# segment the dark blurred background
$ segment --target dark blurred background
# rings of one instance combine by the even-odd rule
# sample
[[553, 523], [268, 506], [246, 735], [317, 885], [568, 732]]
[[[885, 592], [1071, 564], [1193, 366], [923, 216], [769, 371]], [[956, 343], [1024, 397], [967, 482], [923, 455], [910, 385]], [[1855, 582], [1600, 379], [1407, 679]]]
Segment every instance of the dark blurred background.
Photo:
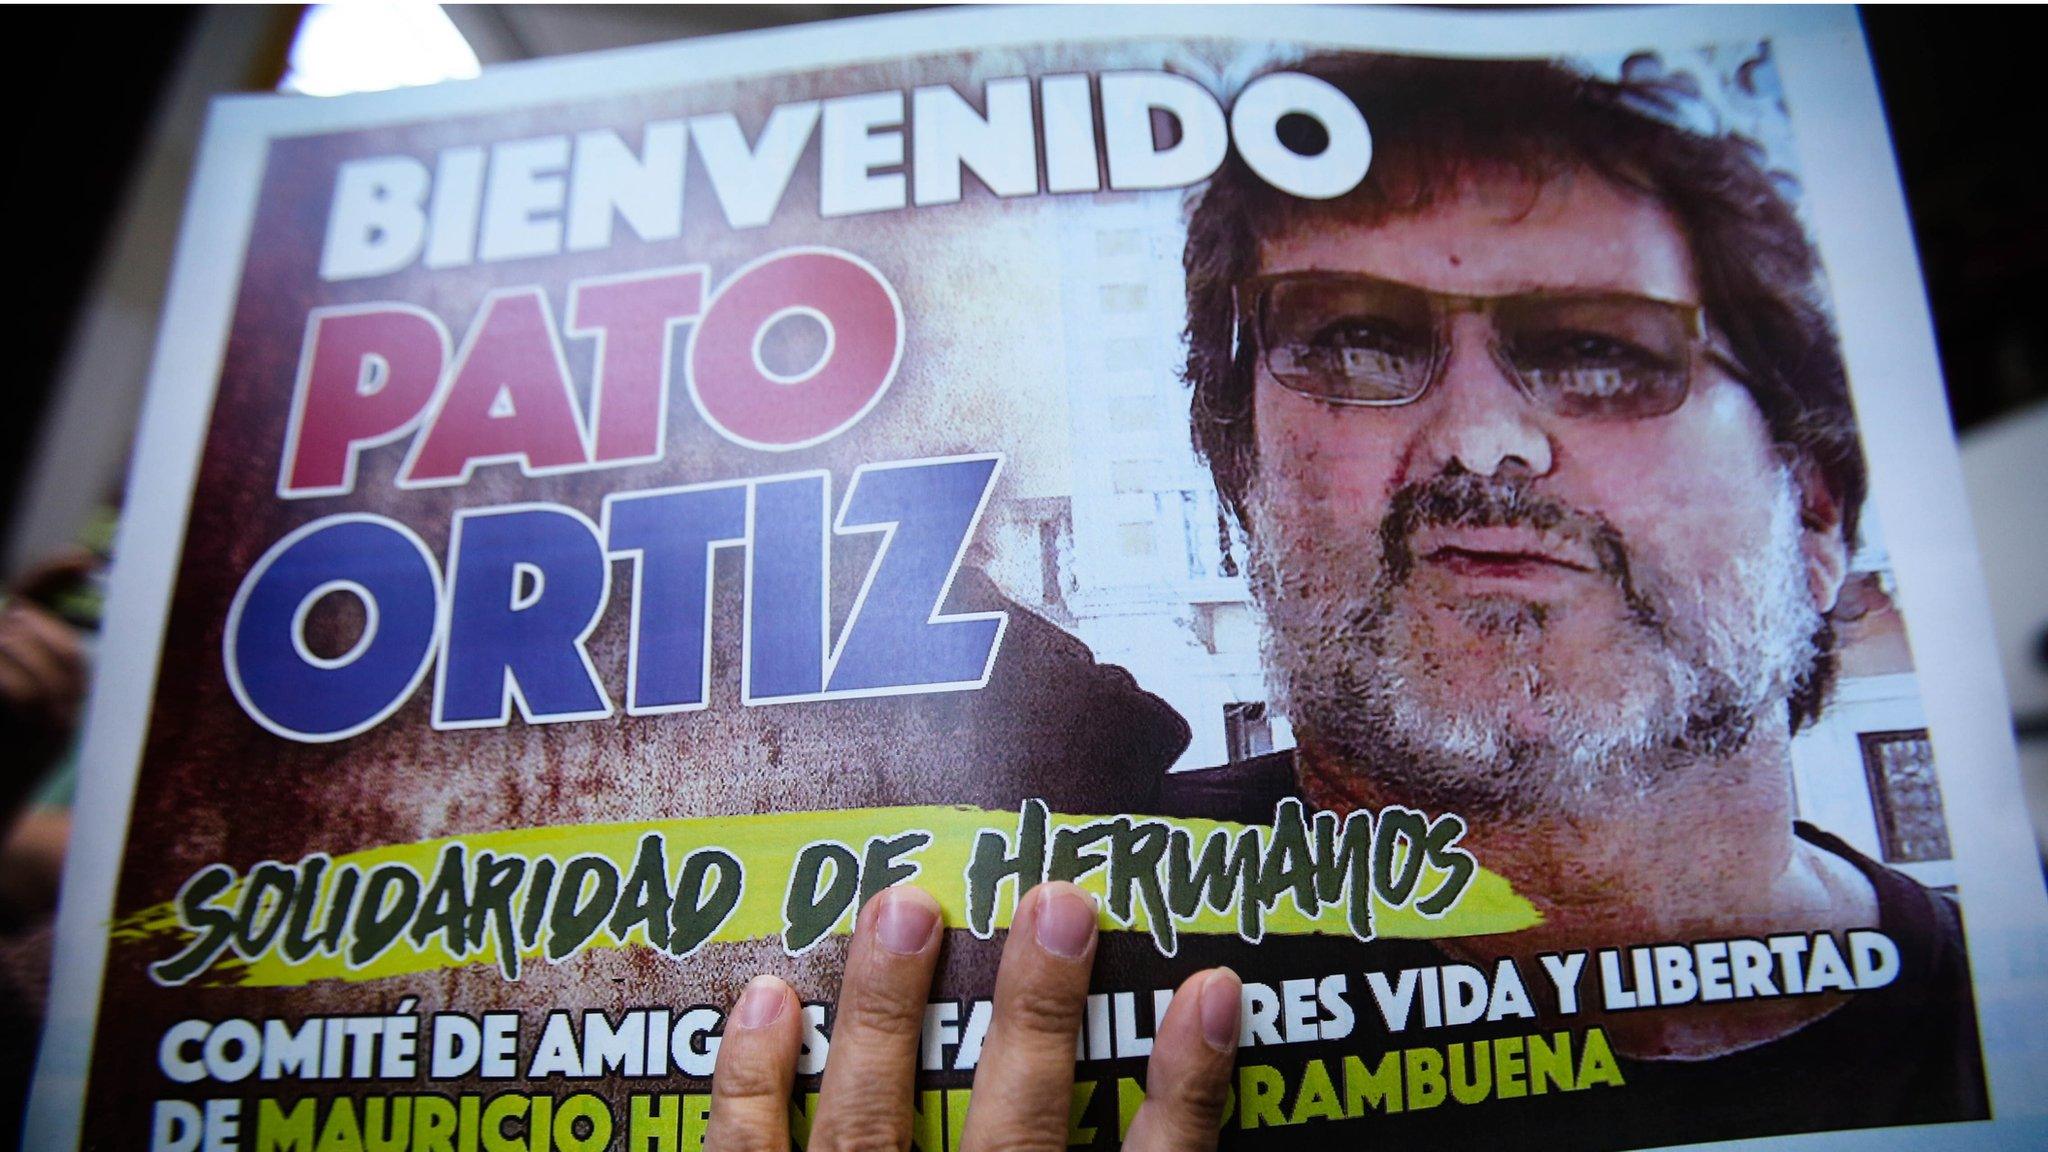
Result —
[[1951, 411], [1959, 430], [1967, 430], [2048, 396], [2048, 327], [2042, 323], [2048, 287], [2048, 192], [2035, 151], [2025, 144], [2040, 106], [2020, 80], [2039, 64], [2004, 14], [1983, 7], [1867, 7], [1862, 12], [1905, 187], [1940, 345]]

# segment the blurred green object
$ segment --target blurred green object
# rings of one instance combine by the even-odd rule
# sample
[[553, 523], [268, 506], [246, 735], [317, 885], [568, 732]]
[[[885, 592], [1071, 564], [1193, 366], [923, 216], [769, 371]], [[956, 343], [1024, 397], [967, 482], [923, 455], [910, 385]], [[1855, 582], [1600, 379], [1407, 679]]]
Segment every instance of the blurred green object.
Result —
[[78, 745], [75, 740], [63, 756], [43, 777], [28, 800], [28, 807], [55, 808], [71, 808], [76, 797], [78, 780]]
[[112, 505], [102, 504], [79, 533], [77, 544], [97, 561], [86, 569], [54, 586], [36, 590], [35, 599], [65, 622], [85, 632], [98, 632], [104, 613], [106, 573], [118, 524], [118, 512]]

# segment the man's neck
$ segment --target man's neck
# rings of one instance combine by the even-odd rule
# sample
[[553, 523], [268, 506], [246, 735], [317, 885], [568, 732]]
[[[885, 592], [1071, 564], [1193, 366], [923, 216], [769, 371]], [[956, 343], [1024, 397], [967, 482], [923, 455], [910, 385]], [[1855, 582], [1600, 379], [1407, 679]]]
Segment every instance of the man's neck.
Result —
[[[1443, 941], [1453, 954], [1512, 954], [1531, 972], [1539, 953], [1876, 926], [1876, 895], [1867, 878], [1846, 861], [1795, 836], [1788, 737], [1754, 738], [1736, 754], [1674, 766], [1650, 792], [1603, 797], [1567, 812], [1459, 812], [1470, 828], [1461, 844], [1486, 869], [1504, 877], [1543, 917], [1534, 928], [1481, 941]], [[1700, 1058], [1740, 1049], [1783, 1036], [1841, 1005], [1839, 999], [1805, 998], [1634, 1013], [1601, 1021], [1622, 1050], [1639, 1057]], [[1371, 765], [1345, 765], [1311, 743], [1297, 757], [1297, 773], [1305, 797], [1317, 808], [1374, 810], [1417, 799], [1373, 776]]]

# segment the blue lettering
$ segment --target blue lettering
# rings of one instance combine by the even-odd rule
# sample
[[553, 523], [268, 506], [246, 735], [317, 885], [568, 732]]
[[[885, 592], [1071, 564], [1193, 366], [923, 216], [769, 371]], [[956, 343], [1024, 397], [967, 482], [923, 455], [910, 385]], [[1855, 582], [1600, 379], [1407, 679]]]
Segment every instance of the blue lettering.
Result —
[[711, 574], [718, 547], [746, 543], [747, 482], [612, 496], [605, 501], [605, 541], [610, 555], [634, 561], [631, 642], [627, 711], [634, 716], [706, 707], [710, 674]]
[[610, 566], [594, 524], [575, 510], [548, 504], [458, 511], [450, 543], [447, 639], [435, 691], [434, 724], [440, 728], [484, 727], [505, 724], [514, 701], [529, 724], [610, 716], [611, 707], [583, 644], [607, 604]]
[[[431, 722], [443, 730], [507, 724], [515, 704], [528, 724], [609, 717], [613, 707], [586, 647], [609, 602], [612, 560], [634, 565], [626, 710], [635, 716], [705, 708], [709, 701], [714, 570], [719, 549], [743, 548], [746, 560], [742, 692], [743, 705], [977, 688], [986, 684], [1008, 620], [1003, 611], [946, 613], [946, 601], [1001, 467], [1000, 455], [978, 455], [874, 465], [857, 469], [832, 522], [831, 477], [824, 471], [608, 496], [602, 530], [573, 507], [534, 503], [459, 511], [452, 525], [445, 582], [425, 544], [408, 528], [380, 516], [345, 513], [308, 524], [277, 543], [250, 571], [230, 610], [223, 646], [227, 674], [239, 703], [266, 730], [304, 743], [343, 739], [381, 723], [409, 697], [439, 653]], [[864, 582], [835, 644], [831, 636], [830, 555], [836, 537], [880, 535]], [[359, 600], [366, 622], [347, 652], [316, 652], [307, 643], [306, 621], [317, 604], [336, 594]]]
[[947, 593], [992, 488], [1002, 458], [989, 455], [861, 468], [850, 485], [836, 527], [839, 532], [881, 531], [886, 539], [841, 639], [829, 682], [833, 694], [979, 687], [986, 681], [1007, 617], [1002, 612], [941, 616]]
[[[248, 573], [229, 612], [224, 638], [224, 662], [234, 694], [251, 718], [275, 734], [306, 743], [339, 740], [371, 728], [396, 710], [419, 684], [433, 656], [440, 579], [431, 553], [409, 529], [381, 517], [350, 514], [324, 518], [299, 528], [275, 544]], [[365, 623], [354, 645], [346, 652], [324, 657], [307, 648], [304, 631], [307, 614], [319, 601], [333, 594], [353, 595], [361, 602]]]
[[826, 529], [829, 476], [821, 472], [757, 481], [754, 486], [746, 611], [746, 655], [745, 702], [751, 704], [817, 696], [823, 689], [827, 631]]

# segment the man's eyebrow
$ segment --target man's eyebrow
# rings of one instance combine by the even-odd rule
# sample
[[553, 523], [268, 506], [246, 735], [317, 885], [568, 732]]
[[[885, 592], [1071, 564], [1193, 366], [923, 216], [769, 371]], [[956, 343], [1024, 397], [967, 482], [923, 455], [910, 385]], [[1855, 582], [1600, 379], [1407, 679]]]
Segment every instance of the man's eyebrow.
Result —
[[1254, 274], [1262, 276], [1313, 275], [1318, 276], [1349, 276], [1382, 281], [1444, 296], [1472, 299], [1490, 299], [1532, 295], [1601, 295], [1634, 297], [1691, 308], [1705, 308], [1704, 302], [1685, 293], [1663, 293], [1630, 283], [1600, 279], [1557, 281], [1515, 281], [1500, 289], [1483, 292], [1459, 292], [1432, 288], [1428, 285], [1401, 277], [1349, 267], [1329, 267], [1317, 261], [1301, 267], [1271, 267], [1261, 262]]

